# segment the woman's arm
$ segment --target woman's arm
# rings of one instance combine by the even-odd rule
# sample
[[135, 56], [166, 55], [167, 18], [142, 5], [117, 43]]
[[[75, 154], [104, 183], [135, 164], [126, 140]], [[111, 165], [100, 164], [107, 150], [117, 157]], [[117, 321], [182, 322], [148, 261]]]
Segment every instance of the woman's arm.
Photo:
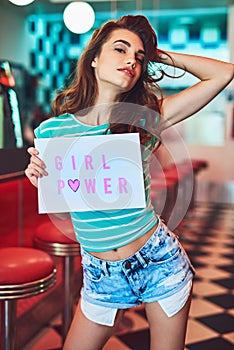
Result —
[[[39, 176], [41, 178], [48, 175], [48, 173], [46, 170], [46, 166], [44, 162], [38, 157], [39, 153], [38, 150], [33, 147], [29, 147], [31, 148], [28, 148], [28, 153], [31, 155], [29, 164], [25, 171], [25, 174], [33, 185], [38, 188], [38, 180]], [[55, 213], [57, 214], [52, 214], [54, 215], [58, 218], [62, 220], [66, 220], [70, 217], [69, 213]]]
[[194, 85], [185, 89], [179, 93], [163, 98], [161, 112], [163, 117], [162, 130], [183, 120], [195, 113], [205, 106], [227, 86], [233, 78], [234, 74], [234, 66], [233, 64], [213, 59], [199, 56], [169, 52], [168, 53], [169, 57], [165, 54], [161, 54], [161, 62], [167, 65], [174, 66], [182, 69], [198, 78], [200, 81]]

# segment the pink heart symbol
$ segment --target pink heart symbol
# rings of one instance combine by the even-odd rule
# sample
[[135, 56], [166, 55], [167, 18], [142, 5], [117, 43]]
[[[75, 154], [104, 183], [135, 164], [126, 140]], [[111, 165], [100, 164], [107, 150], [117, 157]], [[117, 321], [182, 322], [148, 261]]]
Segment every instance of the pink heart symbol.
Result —
[[70, 179], [69, 178], [68, 183], [69, 187], [75, 192], [79, 189], [80, 185], [80, 181], [77, 179], [74, 180]]

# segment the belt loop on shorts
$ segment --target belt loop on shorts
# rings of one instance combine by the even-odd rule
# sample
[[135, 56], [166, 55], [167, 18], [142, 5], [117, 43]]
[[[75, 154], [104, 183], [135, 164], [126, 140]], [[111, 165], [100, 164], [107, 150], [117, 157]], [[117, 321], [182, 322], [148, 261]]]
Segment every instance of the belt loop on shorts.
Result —
[[135, 255], [138, 260], [141, 264], [143, 268], [147, 267], [148, 263], [149, 262], [145, 259], [143, 257], [139, 251], [135, 253]]
[[105, 276], [109, 276], [108, 265], [107, 261], [102, 260], [102, 270]]

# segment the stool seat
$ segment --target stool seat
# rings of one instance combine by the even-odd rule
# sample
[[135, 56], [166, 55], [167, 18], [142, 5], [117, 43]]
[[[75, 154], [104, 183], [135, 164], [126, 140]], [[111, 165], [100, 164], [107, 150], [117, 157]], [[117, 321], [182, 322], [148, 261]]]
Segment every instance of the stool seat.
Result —
[[37, 250], [39, 249], [20, 247], [9, 247], [7, 248], [0, 248], [0, 255], [1, 259], [0, 270], [0, 291], [6, 285], [12, 285], [25, 283], [32, 282], [45, 278], [45, 276], [48, 276], [54, 272], [54, 265], [53, 261], [49, 255], [43, 251]]
[[1, 318], [0, 323], [1, 331], [0, 344], [0, 348], [4, 350], [15, 350], [16, 306], [17, 299], [20, 299], [34, 296], [47, 291], [49, 288], [53, 287], [56, 281], [56, 271], [53, 260], [47, 253], [33, 248], [19, 247], [8, 247], [6, 248], [0, 248], [0, 257], [1, 261], [0, 266], [0, 314]]
[[44, 223], [37, 228], [34, 238], [34, 242], [35, 246], [41, 249], [46, 251], [51, 254], [57, 256], [75, 256], [80, 255], [80, 245], [76, 240], [74, 232], [69, 226], [61, 232], [57, 227], [50, 223]]

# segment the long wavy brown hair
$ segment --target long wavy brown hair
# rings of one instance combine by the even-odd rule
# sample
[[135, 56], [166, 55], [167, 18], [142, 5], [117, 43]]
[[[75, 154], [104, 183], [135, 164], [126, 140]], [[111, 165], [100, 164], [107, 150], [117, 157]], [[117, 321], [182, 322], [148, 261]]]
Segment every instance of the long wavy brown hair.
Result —
[[[68, 87], [58, 94], [52, 104], [54, 115], [60, 115], [64, 113], [69, 113], [74, 114], [78, 112], [94, 106], [95, 101], [98, 91], [97, 82], [95, 76], [94, 69], [91, 64], [95, 57], [99, 55], [103, 45], [108, 39], [113, 31], [117, 29], [126, 29], [133, 32], [139, 36], [143, 43], [144, 49], [146, 53], [140, 77], [134, 87], [129, 91], [120, 94], [118, 102], [126, 102], [122, 105], [127, 105], [127, 103], [148, 107], [149, 114], [144, 112], [141, 108], [135, 115], [129, 119], [129, 108], [126, 108], [126, 114], [121, 105], [121, 114], [119, 106], [114, 106], [110, 119], [110, 125], [108, 129], [113, 133], [132, 132], [140, 131], [141, 142], [147, 141], [150, 137], [147, 125], [151, 128], [156, 127], [160, 117], [160, 102], [162, 95], [161, 91], [157, 83], [162, 77], [156, 77], [153, 68], [153, 62], [160, 62], [159, 53], [163, 52], [157, 49], [157, 36], [146, 17], [139, 15], [126, 15], [115, 21], [113, 20], [107, 22], [100, 28], [95, 30], [90, 41], [79, 60], [73, 75], [73, 79]], [[158, 92], [161, 95], [159, 100], [157, 96]], [[123, 121], [126, 116], [126, 125]]]

